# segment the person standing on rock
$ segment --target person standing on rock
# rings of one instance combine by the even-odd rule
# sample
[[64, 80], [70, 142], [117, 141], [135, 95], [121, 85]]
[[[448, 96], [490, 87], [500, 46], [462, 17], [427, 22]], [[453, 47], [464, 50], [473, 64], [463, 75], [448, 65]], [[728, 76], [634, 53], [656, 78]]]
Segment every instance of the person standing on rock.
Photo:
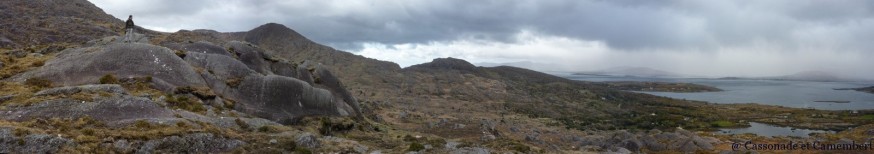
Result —
[[129, 15], [129, 17], [126, 22], [125, 28], [126, 32], [133, 32], [133, 30], [135, 27], [134, 23], [132, 19], [132, 15]]
[[127, 43], [132, 43], [135, 35], [135, 27], [134, 23], [132, 19], [132, 15], [129, 15], [129, 17], [126, 22], [125, 25], [125, 29], [124, 36], [121, 38], [123, 39], [122, 42]]

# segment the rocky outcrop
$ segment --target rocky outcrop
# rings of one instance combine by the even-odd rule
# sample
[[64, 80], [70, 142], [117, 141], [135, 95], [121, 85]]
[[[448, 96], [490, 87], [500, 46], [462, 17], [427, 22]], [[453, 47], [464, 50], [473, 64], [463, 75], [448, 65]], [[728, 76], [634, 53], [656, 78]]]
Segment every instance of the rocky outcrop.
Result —
[[189, 43], [175, 43], [171, 42], [162, 44], [162, 46], [169, 48], [173, 50], [179, 50], [189, 52], [205, 53], [212, 54], [217, 54], [221, 55], [232, 56], [230, 52], [229, 52], [224, 48], [222, 47], [209, 42], [203, 41], [197, 41], [199, 42]]
[[256, 47], [251, 44], [238, 41], [229, 41], [226, 45], [229, 50], [233, 53], [236, 58], [247, 66], [251, 69], [259, 73], [266, 74], [271, 74], [270, 69], [269, 62], [265, 61], [266, 54], [264, 55], [266, 51]]
[[330, 91], [319, 88], [315, 88], [302, 81], [288, 77], [272, 75], [268, 75], [263, 77], [251, 76], [244, 79], [238, 88], [238, 94], [230, 98], [237, 100], [240, 102], [236, 109], [242, 112], [249, 113], [262, 117], [275, 120], [281, 123], [292, 123], [303, 116], [318, 115], [350, 115], [353, 110], [338, 102], [336, 100]]
[[34, 104], [30, 106], [8, 108], [0, 111], [0, 119], [19, 121], [23, 121], [40, 118], [42, 119], [59, 118], [67, 118], [74, 119], [89, 116], [97, 120], [111, 122], [128, 120], [133, 119], [150, 119], [173, 118], [174, 112], [160, 106], [156, 103], [144, 98], [127, 96], [115, 96], [117, 97], [106, 98], [90, 102], [66, 99], [48, 101]]
[[147, 44], [135, 43], [115, 43], [104, 46], [99, 46], [80, 48], [70, 50], [66, 50], [58, 55], [57, 58], [49, 61], [44, 66], [32, 71], [26, 72], [12, 77], [13, 81], [22, 82], [31, 78], [40, 78], [50, 80], [56, 85], [70, 86], [97, 83], [98, 79], [106, 75], [113, 75], [120, 78], [139, 77], [151, 77], [160, 90], [171, 91], [176, 87], [183, 86], [205, 86], [205, 82], [192, 67], [185, 62], [172, 51], [166, 48]]
[[315, 68], [314, 72], [314, 76], [318, 77], [318, 82], [315, 86], [325, 89], [329, 90], [337, 99], [336, 101], [343, 103], [347, 106], [344, 106], [350, 108], [354, 111], [349, 113], [356, 115], [359, 119], [363, 119], [358, 101], [353, 97], [351, 93], [347, 90], [340, 80], [335, 76], [326, 68], [327, 66], [320, 65]]
[[629, 150], [633, 152], [639, 152], [646, 148], [649, 151], [676, 151], [690, 153], [705, 151], [709, 151], [715, 149], [714, 145], [720, 143], [718, 139], [710, 137], [703, 137], [686, 130], [677, 130], [674, 132], [663, 132], [656, 130], [651, 131], [648, 133], [633, 133], [624, 130], [613, 132], [609, 134], [603, 133], [597, 133], [601, 135], [592, 135], [573, 139], [579, 143], [579, 147], [595, 147], [608, 150], [623, 149]]
[[[270, 23], [258, 27], [246, 32], [229, 33], [231, 39], [241, 41], [249, 42], [269, 52], [268, 55], [284, 59], [291, 63], [300, 64], [305, 61], [309, 61], [313, 64], [319, 64], [329, 66], [328, 70], [338, 77], [338, 79], [344, 83], [367, 83], [371, 85], [394, 84], [381, 81], [397, 81], [402, 80], [396, 74], [401, 68], [395, 63], [368, 58], [362, 56], [339, 50], [313, 42], [291, 29], [283, 25], [274, 23]], [[346, 87], [350, 89], [354, 89], [354, 87]]]
[[25, 134], [25, 136], [21, 136], [17, 135], [13, 132], [14, 128], [4, 127], [0, 127], [0, 153], [56, 153], [62, 148], [75, 146], [73, 140], [50, 134]]
[[93, 93], [100, 92], [105, 92], [113, 94], [127, 94], [124, 88], [119, 85], [115, 84], [101, 84], [99, 85], [84, 85], [80, 86], [62, 87], [54, 88], [40, 91], [34, 94], [35, 96], [48, 95], [54, 95], [61, 94], [68, 95], [81, 92]]
[[[245, 142], [235, 139], [223, 137], [208, 133], [195, 133], [193, 134], [187, 134], [179, 136], [171, 136], [160, 139], [151, 140], [147, 141], [140, 146], [136, 152], [139, 153], [208, 153], [227, 152], [246, 144]], [[130, 148], [125, 149], [120, 147], [119, 151], [128, 151]]]
[[[307, 82], [292, 77], [273, 75], [263, 75], [252, 70], [247, 66], [234, 58], [222, 55], [213, 54], [189, 53], [185, 58], [192, 66], [205, 69], [202, 75], [212, 90], [226, 98], [238, 102], [234, 108], [242, 112], [285, 123], [291, 123], [304, 116], [315, 115], [359, 115], [357, 104], [351, 96], [341, 95], [343, 91], [318, 88]], [[329, 73], [324, 72], [327, 81], [337, 81]], [[334, 87], [341, 88], [338, 81], [324, 87]], [[337, 91], [337, 95], [332, 91]]]
[[121, 30], [122, 21], [107, 14], [97, 7], [86, 0], [67, 0], [63, 1], [49, 0], [31, 0], [29, 1], [0, 1], [0, 10], [5, 10], [0, 13], [0, 27], [4, 27], [0, 34], [0, 47], [23, 47], [31, 45], [54, 43], [66, 43], [77, 44], [91, 40], [108, 36], [118, 35]]
[[437, 58], [428, 63], [419, 64], [411, 66], [404, 69], [411, 70], [427, 70], [434, 69], [453, 70], [457, 70], [465, 72], [476, 72], [477, 67], [470, 63], [464, 60], [449, 57], [447, 58]]

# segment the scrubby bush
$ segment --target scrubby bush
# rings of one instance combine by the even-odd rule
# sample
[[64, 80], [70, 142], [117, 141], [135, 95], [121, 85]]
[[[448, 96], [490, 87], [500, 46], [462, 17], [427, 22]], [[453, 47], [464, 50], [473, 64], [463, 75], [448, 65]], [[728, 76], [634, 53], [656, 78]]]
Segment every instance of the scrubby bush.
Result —
[[39, 67], [44, 65], [44, 61], [35, 61], [37, 62], [33, 62], [31, 66], [35, 67]]
[[28, 85], [43, 88], [51, 87], [52, 86], [52, 82], [49, 80], [44, 79], [40, 78], [30, 78], [25, 81], [25, 84]]
[[294, 153], [301, 154], [312, 154], [312, 152], [308, 149], [303, 147], [299, 147], [294, 150], [296, 152]]
[[425, 149], [424, 145], [421, 144], [416, 142], [412, 142], [414, 143], [410, 144], [409, 149], [408, 147], [407, 151], [420, 151]]
[[321, 127], [320, 125], [319, 130], [320, 134], [328, 136], [332, 136], [335, 132], [343, 132], [348, 131], [354, 128], [355, 128], [355, 124], [351, 122], [347, 121], [334, 121], [330, 118], [326, 118], [324, 117], [320, 119]]
[[102, 84], [117, 84], [121, 83], [119, 81], [114, 75], [110, 74], [106, 74], [99, 79], [99, 83]]
[[235, 87], [239, 86], [242, 81], [243, 78], [232, 78], [230, 79], [229, 79], [225, 81], [227, 85], [231, 87]]
[[165, 95], [166, 99], [165, 101], [167, 102], [169, 106], [176, 108], [190, 111], [195, 112], [199, 112], [206, 111], [206, 109], [198, 102], [197, 101], [184, 96], [175, 96], [170, 94], [166, 94], [168, 95]]
[[134, 127], [144, 129], [149, 129], [153, 126], [150, 123], [144, 120], [138, 120], [134, 123]]
[[261, 132], [276, 133], [280, 131], [276, 126], [269, 125], [265, 125], [263, 126], [258, 128], [258, 131]]
[[240, 126], [241, 129], [245, 130], [249, 129], [250, 126], [245, 122], [238, 118], [236, 120], [235, 118], [235, 123]]
[[181, 58], [185, 58], [186, 54], [185, 51], [177, 50], [175, 50], [174, 53], [175, 54], [179, 57]]
[[520, 144], [516, 143], [518, 144], [514, 144], [511, 148], [513, 150], [517, 151], [521, 153], [530, 153], [531, 149], [530, 147], [525, 145]]
[[174, 93], [177, 94], [191, 94], [199, 98], [204, 99], [212, 99], [216, 97], [216, 95], [210, 88], [206, 87], [197, 87], [185, 86], [183, 87], [177, 87]]

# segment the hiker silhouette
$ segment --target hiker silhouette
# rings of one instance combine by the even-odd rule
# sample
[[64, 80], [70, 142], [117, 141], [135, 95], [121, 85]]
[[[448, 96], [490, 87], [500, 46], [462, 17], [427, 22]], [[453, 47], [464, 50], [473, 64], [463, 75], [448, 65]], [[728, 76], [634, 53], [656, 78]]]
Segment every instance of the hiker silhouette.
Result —
[[134, 23], [132, 19], [132, 15], [129, 15], [129, 17], [126, 22], [125, 29], [127, 31], [132, 31], [135, 27]]

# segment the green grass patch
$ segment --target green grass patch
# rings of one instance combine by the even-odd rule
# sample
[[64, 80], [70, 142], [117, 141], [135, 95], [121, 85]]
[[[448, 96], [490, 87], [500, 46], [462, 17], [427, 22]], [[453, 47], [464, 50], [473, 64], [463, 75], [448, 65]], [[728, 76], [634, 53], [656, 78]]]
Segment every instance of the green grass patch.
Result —
[[866, 120], [874, 120], [874, 114], [867, 114], [869, 115], [864, 115], [860, 117], [861, 119]]
[[720, 127], [718, 128], [727, 127], [734, 127], [735, 125], [735, 123], [733, 122], [722, 120], [718, 120], [720, 121], [715, 121], [711, 122], [711, 126], [714, 127]]

